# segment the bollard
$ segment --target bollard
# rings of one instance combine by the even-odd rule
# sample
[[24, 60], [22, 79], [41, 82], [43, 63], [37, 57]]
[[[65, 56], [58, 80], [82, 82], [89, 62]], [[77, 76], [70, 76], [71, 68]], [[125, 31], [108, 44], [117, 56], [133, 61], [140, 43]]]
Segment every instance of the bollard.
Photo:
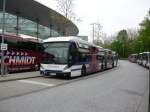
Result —
[[8, 68], [7, 64], [4, 64], [3, 74], [2, 72], [1, 76], [4, 76], [8, 74]]
[[8, 73], [8, 68], [6, 63], [4, 66], [4, 75], [7, 75]]

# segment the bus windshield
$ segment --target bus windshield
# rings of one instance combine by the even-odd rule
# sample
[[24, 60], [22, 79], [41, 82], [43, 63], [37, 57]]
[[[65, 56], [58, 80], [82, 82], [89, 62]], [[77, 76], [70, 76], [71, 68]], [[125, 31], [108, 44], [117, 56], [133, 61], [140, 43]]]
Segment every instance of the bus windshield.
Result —
[[54, 42], [52, 43], [44, 43], [45, 50], [44, 48], [45, 55], [43, 59], [43, 63], [48, 64], [67, 64], [68, 59], [68, 55], [69, 43], [65, 42], [56, 42], [56, 43]]

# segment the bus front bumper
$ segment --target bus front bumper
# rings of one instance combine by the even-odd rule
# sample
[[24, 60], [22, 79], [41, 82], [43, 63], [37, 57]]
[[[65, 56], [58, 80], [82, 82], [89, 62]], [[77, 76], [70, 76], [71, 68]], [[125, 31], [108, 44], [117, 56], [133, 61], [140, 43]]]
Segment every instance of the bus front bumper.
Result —
[[65, 72], [59, 71], [45, 70], [40, 70], [40, 74], [42, 75], [51, 76], [64, 76], [68, 74], [70, 74], [70, 72]]

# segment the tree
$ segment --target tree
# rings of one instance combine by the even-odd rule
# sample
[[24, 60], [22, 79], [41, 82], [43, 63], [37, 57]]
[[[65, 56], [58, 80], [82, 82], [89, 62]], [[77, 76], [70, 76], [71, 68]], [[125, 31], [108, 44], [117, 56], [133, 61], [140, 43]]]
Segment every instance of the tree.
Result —
[[125, 57], [129, 56], [128, 55], [128, 35], [126, 30], [123, 30], [119, 31], [119, 32], [117, 36], [117, 47], [118, 47], [120, 48], [116, 48], [119, 49], [120, 56]]
[[131, 40], [128, 35], [127, 30], [120, 30], [117, 35], [115, 39], [114, 37], [113, 40], [111, 43], [111, 45], [110, 45], [112, 50], [116, 51], [119, 55], [120, 57], [127, 58], [129, 53], [132, 51], [130, 51], [131, 47], [130, 49], [130, 43], [132, 42], [132, 38]]
[[111, 44], [111, 49], [115, 51], [122, 57], [126, 57], [130, 54], [135, 53], [142, 53], [140, 52], [150, 51], [150, 9], [148, 13], [148, 14], [141, 23], [140, 25], [140, 29], [138, 30], [135, 29], [121, 30]]
[[139, 32], [139, 36], [138, 39], [142, 44], [141, 48], [142, 47], [143, 47], [143, 51], [150, 51], [150, 9], [148, 13], [148, 14], [145, 18], [140, 25], [141, 27]]
[[131, 46], [132, 48], [132, 52], [130, 53], [138, 53], [146, 51], [150, 51], [150, 12], [149, 10], [148, 14], [140, 24], [140, 29], [138, 33], [137, 38], [133, 39]]
[[128, 38], [134, 40], [136, 37], [137, 39], [138, 33], [138, 29], [134, 28], [128, 28], [127, 30]]
[[75, 14], [73, 10], [74, 10], [74, 5], [75, 7], [74, 0], [56, 0], [57, 2], [57, 7], [60, 12], [61, 13], [67, 18], [71, 20], [76, 20], [76, 21], [80, 18], [77, 19]]

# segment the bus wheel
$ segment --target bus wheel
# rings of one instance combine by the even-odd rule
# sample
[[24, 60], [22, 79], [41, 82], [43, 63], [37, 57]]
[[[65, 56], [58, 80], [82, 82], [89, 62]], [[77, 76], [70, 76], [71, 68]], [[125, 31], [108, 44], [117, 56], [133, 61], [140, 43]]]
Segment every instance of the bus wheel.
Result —
[[104, 67], [102, 63], [101, 68], [100, 72], [101, 71], [103, 71]]
[[84, 76], [87, 74], [86, 71], [86, 67], [82, 67], [81, 71], [81, 75]]
[[112, 68], [114, 68], [114, 63], [112, 63]]
[[69, 73], [65, 74], [64, 73], [64, 78], [67, 79], [71, 79], [71, 74]]

